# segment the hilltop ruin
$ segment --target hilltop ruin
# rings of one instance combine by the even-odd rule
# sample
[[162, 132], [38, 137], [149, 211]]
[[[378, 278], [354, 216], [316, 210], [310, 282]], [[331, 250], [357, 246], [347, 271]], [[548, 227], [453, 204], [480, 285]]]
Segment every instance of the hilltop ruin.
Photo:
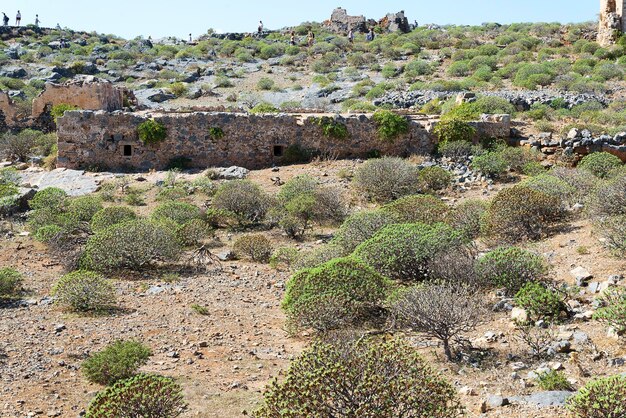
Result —
[[597, 41], [601, 46], [607, 46], [615, 43], [619, 36], [625, 32], [626, 32], [626, 21], [625, 17], [626, 5], [626, 0], [601, 0], [601, 7], [599, 19], [599, 25]]

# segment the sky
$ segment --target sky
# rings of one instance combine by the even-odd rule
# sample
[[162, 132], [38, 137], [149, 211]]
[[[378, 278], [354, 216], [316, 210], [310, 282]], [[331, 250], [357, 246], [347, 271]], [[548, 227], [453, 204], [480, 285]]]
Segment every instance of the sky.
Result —
[[510, 23], [515, 22], [559, 22], [566, 23], [596, 20], [600, 5], [600, 0], [384, 0], [377, 1], [367, 0], [194, 0], [40, 0], [1, 0], [0, 11], [10, 16], [12, 25], [18, 9], [22, 14], [22, 24], [34, 23], [37, 13], [44, 27], [54, 27], [58, 22], [61, 26], [77, 30], [94, 31], [121, 36], [128, 39], [140, 36], [158, 38], [166, 36], [188, 37], [190, 32], [195, 36], [203, 34], [210, 28], [223, 32], [250, 32], [256, 30], [259, 20], [263, 20], [266, 28], [277, 29], [307, 21], [322, 21], [329, 18], [333, 9], [338, 6], [345, 8], [350, 15], [364, 15], [369, 18], [379, 19], [389, 12], [404, 10], [410, 22], [446, 24], [480, 24], [486, 22]]

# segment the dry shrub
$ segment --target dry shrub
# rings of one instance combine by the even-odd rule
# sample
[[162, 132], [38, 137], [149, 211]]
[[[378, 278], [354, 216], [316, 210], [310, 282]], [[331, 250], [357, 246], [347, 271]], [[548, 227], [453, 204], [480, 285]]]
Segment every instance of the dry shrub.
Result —
[[273, 248], [271, 243], [268, 238], [261, 234], [249, 234], [251, 235], [246, 235], [239, 238], [235, 241], [233, 249], [237, 256], [249, 259], [256, 262], [268, 262], [272, 254]]

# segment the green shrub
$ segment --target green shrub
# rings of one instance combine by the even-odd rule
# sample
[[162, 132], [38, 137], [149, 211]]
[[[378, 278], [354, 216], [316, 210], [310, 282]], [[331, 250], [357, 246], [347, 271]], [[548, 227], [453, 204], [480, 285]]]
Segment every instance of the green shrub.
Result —
[[293, 264], [294, 270], [298, 270], [314, 268], [334, 259], [347, 256], [349, 254], [339, 246], [333, 243], [334, 244], [326, 244], [312, 250], [301, 252]]
[[76, 106], [64, 103], [60, 103], [51, 107], [50, 115], [54, 118], [55, 124], [59, 118], [63, 116], [66, 111], [79, 110], [80, 108]]
[[112, 308], [115, 302], [115, 289], [112, 283], [97, 273], [84, 270], [79, 270], [65, 275], [59, 279], [57, 283], [53, 286], [53, 293], [56, 298], [57, 303], [73, 311], [81, 312], [106, 310]]
[[388, 110], [379, 110], [374, 113], [373, 119], [378, 128], [378, 135], [381, 140], [386, 141], [392, 141], [409, 131], [409, 123], [407, 119]]
[[444, 221], [456, 230], [460, 232], [469, 240], [477, 239], [480, 234], [482, 222], [489, 205], [486, 201], [475, 199], [465, 201], [448, 211]]
[[274, 113], [278, 113], [279, 111], [280, 110], [271, 104], [266, 102], [262, 102], [254, 106], [249, 112], [252, 114]]
[[449, 142], [455, 142], [462, 141], [471, 142], [476, 134], [476, 129], [465, 121], [458, 118], [451, 117], [447, 117], [437, 123], [433, 131], [441, 144], [445, 144]]
[[218, 189], [213, 200], [213, 206], [218, 209], [224, 210], [234, 214], [239, 218], [241, 223], [248, 222], [260, 222], [267, 211], [269, 203], [269, 199], [261, 189], [255, 184], [248, 180], [234, 180], [222, 184]]
[[539, 162], [535, 161], [529, 161], [522, 166], [521, 171], [524, 175], [531, 176], [536, 176], [542, 174], [544, 174], [546, 170], [545, 169]]
[[549, 174], [539, 174], [539, 175], [529, 178], [521, 182], [521, 185], [556, 198], [565, 204], [571, 203], [576, 192], [575, 188], [571, 186], [564, 181], [556, 177]]
[[598, 153], [593, 153], [586, 156], [580, 161], [578, 168], [588, 171], [600, 178], [605, 178], [614, 169], [622, 165], [621, 161], [617, 156], [604, 152], [596, 152]]
[[508, 171], [509, 165], [500, 152], [488, 152], [474, 158], [471, 164], [471, 168], [479, 171], [486, 176], [492, 178], [497, 178], [499, 177]]
[[608, 217], [626, 215], [626, 175], [599, 182], [596, 186], [590, 193], [591, 195], [589, 199], [588, 211], [592, 218], [597, 220], [601, 220]]
[[133, 220], [137, 218], [137, 216], [133, 210], [126, 207], [114, 206], [110, 207], [104, 208], [95, 213], [91, 220], [90, 225], [93, 232], [96, 233], [111, 226]]
[[87, 242], [83, 256], [81, 260], [81, 265], [92, 270], [103, 271], [109, 271], [119, 269], [141, 270], [154, 261], [174, 261], [180, 253], [180, 247], [171, 227], [154, 221], [139, 219], [111, 226], [93, 235]]
[[567, 380], [566, 376], [562, 373], [554, 370], [549, 370], [551, 371], [541, 373], [538, 375], [537, 382], [538, 386], [543, 390], [548, 391], [572, 391], [572, 384]]
[[572, 203], [581, 203], [587, 200], [593, 194], [594, 190], [599, 190], [597, 186], [600, 180], [594, 176], [590, 176], [586, 171], [578, 169], [574, 169], [562, 167], [555, 167], [550, 170], [550, 174], [558, 178], [566, 183], [575, 190], [575, 194], [572, 197]]
[[212, 127], [210, 128], [209, 129], [209, 135], [212, 139], [217, 140], [218, 140], [224, 137], [225, 134], [221, 127]]
[[289, 268], [295, 263], [299, 255], [299, 252], [297, 248], [289, 247], [280, 247], [275, 250], [272, 254], [269, 260], [269, 263], [272, 268], [277, 269], [282, 265], [285, 265]]
[[141, 374], [134, 377], [120, 381], [98, 393], [88, 406], [86, 417], [91, 418], [114, 417], [145, 417], [174, 418], [180, 416], [186, 407], [181, 388], [173, 379], [154, 375]]
[[152, 119], [150, 119], [138, 125], [138, 132], [139, 138], [144, 145], [156, 144], [166, 139], [167, 135], [167, 131], [164, 125]]
[[369, 239], [385, 226], [398, 223], [397, 217], [391, 212], [377, 209], [379, 210], [362, 211], [354, 214], [347, 218], [336, 233], [330, 244], [340, 246], [346, 254], [350, 253], [360, 244]]
[[53, 239], [60, 234], [64, 232], [63, 228], [57, 225], [47, 225], [37, 228], [34, 235], [35, 239], [41, 242], [46, 243], [50, 242]]
[[104, 350], [92, 355], [82, 363], [81, 368], [85, 376], [90, 382], [103, 385], [111, 385], [122, 379], [127, 379], [133, 376], [142, 365], [146, 364], [148, 359], [152, 354], [150, 349], [139, 342], [131, 340], [127, 341], [118, 340], [107, 346]]
[[98, 196], [81, 196], [69, 200], [66, 211], [66, 214], [77, 222], [90, 222], [94, 215], [103, 208], [101, 198]]
[[444, 224], [427, 225], [419, 224], [404, 224], [392, 225], [385, 227], [368, 240], [359, 245], [354, 252], [354, 256], [364, 261], [381, 274], [392, 279], [407, 281], [425, 280], [429, 277], [429, 263], [441, 253], [465, 249], [464, 238], [461, 233]]
[[16, 270], [12, 268], [8, 267], [0, 268], [0, 299], [4, 296], [11, 296], [15, 295], [18, 291], [21, 285], [22, 279], [22, 275]]
[[528, 282], [515, 294], [515, 304], [526, 310], [533, 319], [557, 319], [561, 313], [565, 311], [565, 306], [561, 298], [558, 294], [541, 283], [537, 282]]
[[387, 341], [361, 339], [344, 347], [316, 342], [293, 362], [283, 381], [273, 380], [264, 392], [264, 405], [253, 415], [258, 418], [271, 418], [286, 415], [297, 417], [328, 417], [332, 416], [351, 417], [386, 417], [399, 416], [399, 411], [412, 418], [454, 418], [463, 416], [463, 410], [457, 398], [456, 390], [422, 360], [412, 347], [398, 339]]
[[30, 209], [37, 210], [42, 209], [59, 211], [63, 209], [69, 198], [66, 192], [60, 188], [50, 187], [39, 191], [35, 195], [29, 202]]
[[486, 254], [477, 260], [475, 267], [477, 275], [484, 278], [485, 281], [495, 286], [506, 289], [507, 294], [514, 295], [529, 282], [539, 281], [546, 277], [548, 270], [548, 265], [542, 256], [538, 255], [517, 247], [509, 247], [494, 250]]
[[609, 288], [601, 295], [600, 300], [604, 306], [598, 309], [594, 314], [594, 319], [602, 321], [606, 323], [611, 327], [615, 329], [618, 333], [622, 333], [626, 331], [626, 290], [619, 288], [613, 289]]
[[272, 245], [268, 238], [261, 234], [251, 234], [240, 237], [236, 240], [233, 247], [235, 254], [239, 257], [250, 259], [251, 261], [264, 263], [268, 262], [273, 250]]
[[418, 178], [423, 189], [430, 191], [437, 191], [442, 190], [448, 188], [451, 184], [453, 177], [449, 171], [442, 168], [438, 166], [431, 166], [433, 167], [428, 167], [421, 170], [419, 172]]
[[483, 230], [486, 235], [497, 242], [514, 243], [528, 239], [535, 240], [544, 236], [555, 223], [562, 219], [563, 213], [559, 199], [524, 186], [518, 185], [498, 192], [487, 211]]
[[438, 144], [438, 152], [443, 156], [451, 159], [454, 161], [466, 161], [471, 154], [472, 156], [473, 147], [472, 143], [468, 141], [458, 140], [460, 141], [448, 141]]
[[411, 195], [399, 199], [383, 206], [382, 210], [390, 214], [399, 223], [416, 223], [433, 224], [444, 220], [449, 208], [442, 200], [434, 196], [428, 195]]
[[271, 90], [274, 86], [275, 82], [271, 79], [266, 77], [262, 77], [257, 83], [257, 89], [262, 90]]
[[322, 117], [316, 119], [317, 124], [321, 127], [323, 132], [324, 136], [340, 140], [345, 139], [349, 137], [349, 133], [346, 125], [339, 121], [329, 117]]
[[394, 157], [385, 157], [378, 159], [368, 160], [356, 170], [354, 180], [356, 187], [370, 199], [374, 201], [383, 202], [387, 202], [405, 196], [417, 193], [418, 189], [419, 173], [417, 167], [402, 159]]
[[616, 418], [623, 417], [626, 412], [626, 377], [619, 375], [597, 379], [591, 382], [577, 392], [576, 395], [569, 399], [567, 403], [567, 409], [577, 418]]
[[199, 219], [201, 215], [201, 212], [199, 208], [193, 205], [186, 203], [173, 201], [161, 204], [154, 209], [151, 216], [155, 221], [170, 220], [174, 222], [178, 225], [182, 225], [194, 219]]
[[196, 245], [210, 234], [211, 228], [204, 219], [193, 219], [183, 224], [178, 226], [175, 231], [177, 240], [182, 244], [180, 245], [187, 247]]
[[341, 328], [357, 324], [371, 317], [382, 305], [390, 285], [387, 279], [359, 260], [354, 258], [340, 258], [328, 262], [318, 267], [298, 272], [288, 281], [286, 293], [282, 305], [286, 313], [290, 327], [295, 330], [300, 329], [312, 328], [319, 331]]

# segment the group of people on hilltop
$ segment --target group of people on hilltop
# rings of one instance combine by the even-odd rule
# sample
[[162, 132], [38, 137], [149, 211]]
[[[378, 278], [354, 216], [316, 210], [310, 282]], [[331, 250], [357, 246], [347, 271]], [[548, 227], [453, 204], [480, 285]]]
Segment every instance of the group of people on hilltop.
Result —
[[[309, 30], [307, 36], [307, 44], [310, 48], [315, 42], [315, 35], [311, 27]], [[370, 28], [366, 36], [366, 41], [370, 42], [374, 40], [376, 36], [375, 33], [374, 28]], [[292, 47], [297, 45], [296, 36], [296, 32], [292, 30], [290, 33], [290, 38], [289, 43]], [[347, 38], [350, 44], [354, 43], [354, 33], [352, 28], [350, 28], [347, 35]], [[257, 30], [257, 36], [261, 37], [264, 29], [264, 25], [262, 21], [260, 21]]]
[[[16, 27], [20, 27], [22, 18], [20, 9], [19, 11], [18, 9], [15, 20], [15, 25]], [[3, 16], [3, 26], [8, 26], [9, 24], [9, 20], [10, 20], [6, 13], [2, 12]], [[39, 19], [38, 14], [36, 14], [35, 21], [35, 26], [38, 28], [41, 22]]]

